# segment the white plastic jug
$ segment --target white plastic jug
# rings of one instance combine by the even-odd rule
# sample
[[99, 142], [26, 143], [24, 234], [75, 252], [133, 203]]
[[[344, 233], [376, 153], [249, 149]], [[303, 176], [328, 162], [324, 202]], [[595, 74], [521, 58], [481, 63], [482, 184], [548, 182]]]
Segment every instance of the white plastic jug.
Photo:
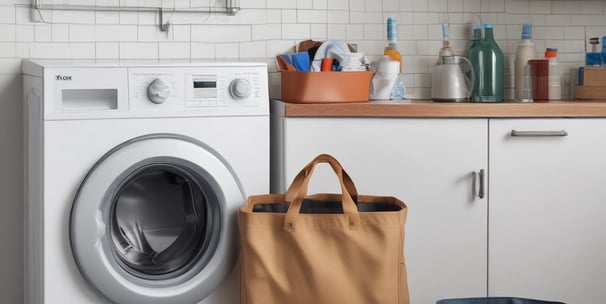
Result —
[[371, 63], [371, 69], [374, 73], [371, 82], [369, 98], [372, 100], [389, 100], [392, 89], [398, 77], [400, 66], [400, 62], [391, 60], [389, 56], [382, 56], [381, 59], [375, 62]]

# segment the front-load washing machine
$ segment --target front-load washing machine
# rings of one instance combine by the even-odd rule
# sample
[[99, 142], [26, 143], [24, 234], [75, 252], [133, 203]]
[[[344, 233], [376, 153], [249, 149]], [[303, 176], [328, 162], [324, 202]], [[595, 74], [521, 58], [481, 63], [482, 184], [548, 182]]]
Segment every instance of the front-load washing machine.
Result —
[[47, 62], [23, 61], [23, 69], [26, 124], [26, 236], [25, 303], [136, 303], [154, 304], [199, 303], [216, 304], [239, 303], [239, 272], [237, 268], [238, 244], [236, 212], [250, 194], [269, 192], [269, 121], [267, 67], [262, 63], [210, 63], [175, 65], [132, 65], [66, 64]]

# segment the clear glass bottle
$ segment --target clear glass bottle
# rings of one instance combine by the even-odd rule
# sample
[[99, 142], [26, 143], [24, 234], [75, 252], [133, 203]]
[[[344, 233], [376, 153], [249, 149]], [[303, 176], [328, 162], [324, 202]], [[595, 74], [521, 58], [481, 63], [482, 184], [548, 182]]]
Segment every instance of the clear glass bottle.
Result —
[[485, 37], [478, 49], [479, 53], [478, 55], [479, 59], [477, 68], [479, 77], [475, 80], [478, 82], [478, 90], [477, 95], [472, 96], [474, 101], [481, 102], [500, 102], [504, 101], [504, 55], [500, 48], [494, 39], [493, 30], [493, 25], [489, 23], [484, 24], [485, 32]]
[[589, 39], [589, 43], [590, 43], [592, 47], [592, 51], [586, 53], [586, 66], [600, 66], [601, 64], [601, 55], [597, 50], [597, 46], [599, 43], [599, 38], [595, 37]]

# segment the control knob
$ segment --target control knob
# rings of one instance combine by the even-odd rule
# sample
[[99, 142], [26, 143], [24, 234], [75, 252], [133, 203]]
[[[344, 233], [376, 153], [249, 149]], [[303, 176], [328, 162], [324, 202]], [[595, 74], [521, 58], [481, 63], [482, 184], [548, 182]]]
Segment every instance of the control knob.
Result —
[[229, 92], [231, 96], [235, 99], [245, 99], [249, 97], [251, 93], [252, 90], [250, 82], [248, 80], [240, 78], [237, 78], [232, 81], [229, 86]]
[[168, 83], [161, 79], [155, 79], [148, 85], [147, 89], [147, 93], [149, 100], [156, 104], [162, 104], [170, 97], [172, 90]]

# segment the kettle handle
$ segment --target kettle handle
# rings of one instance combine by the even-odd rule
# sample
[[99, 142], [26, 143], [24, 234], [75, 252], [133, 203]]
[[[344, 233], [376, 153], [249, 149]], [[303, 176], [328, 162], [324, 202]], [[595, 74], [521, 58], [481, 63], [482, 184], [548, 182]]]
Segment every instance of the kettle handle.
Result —
[[471, 72], [471, 74], [470, 72], [471, 77], [469, 77], [464, 73], [467, 84], [467, 94], [471, 101], [472, 96], [471, 96], [473, 89], [473, 88], [475, 81], [475, 71], [473, 65], [469, 59], [463, 56], [459, 56], [459, 58], [466, 62], [470, 68]]

